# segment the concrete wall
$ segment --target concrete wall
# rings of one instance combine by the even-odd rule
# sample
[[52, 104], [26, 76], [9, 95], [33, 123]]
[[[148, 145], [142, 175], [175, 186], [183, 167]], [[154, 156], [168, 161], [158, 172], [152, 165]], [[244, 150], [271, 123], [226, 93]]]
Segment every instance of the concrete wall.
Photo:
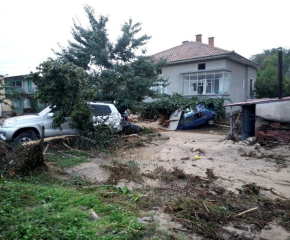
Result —
[[274, 102], [261, 104], [257, 104], [256, 107], [256, 115], [270, 120], [279, 121], [290, 121], [290, 101], [282, 101], [278, 102]]
[[[246, 99], [252, 99], [255, 97], [253, 93], [250, 93], [250, 79], [253, 79], [253, 87], [256, 80], [256, 69], [233, 61], [231, 60], [226, 60], [226, 69], [231, 71], [230, 84], [230, 98], [233, 103], [238, 102], [243, 102], [248, 100]], [[232, 107], [232, 109], [233, 113], [241, 110], [241, 108], [239, 107]], [[228, 109], [227, 112], [229, 111]]]

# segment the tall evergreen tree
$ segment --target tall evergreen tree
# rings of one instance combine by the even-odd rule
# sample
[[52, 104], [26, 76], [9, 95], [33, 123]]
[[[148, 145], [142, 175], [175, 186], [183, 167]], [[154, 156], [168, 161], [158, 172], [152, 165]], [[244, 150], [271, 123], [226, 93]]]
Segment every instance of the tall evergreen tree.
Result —
[[160, 79], [157, 71], [165, 65], [165, 61], [155, 62], [153, 58], [145, 55], [146, 50], [143, 48], [151, 37], [147, 35], [140, 35], [141, 27], [140, 23], [133, 23], [132, 19], [124, 23], [121, 29], [121, 35], [116, 42], [110, 41], [106, 25], [108, 21], [108, 17], [102, 15], [96, 18], [94, 9], [86, 5], [84, 9], [87, 15], [89, 22], [89, 27], [85, 28], [80, 23], [75, 21], [72, 30], [74, 41], [69, 41], [67, 47], [60, 46], [60, 51], [55, 51], [56, 55], [64, 62], [70, 62], [89, 71], [89, 76], [90, 84], [97, 87], [98, 91], [95, 93], [94, 100], [105, 101], [116, 101], [119, 109], [131, 108], [135, 106], [146, 97], [156, 97], [157, 94], [152, 87], [160, 84], [166, 86], [168, 80]]

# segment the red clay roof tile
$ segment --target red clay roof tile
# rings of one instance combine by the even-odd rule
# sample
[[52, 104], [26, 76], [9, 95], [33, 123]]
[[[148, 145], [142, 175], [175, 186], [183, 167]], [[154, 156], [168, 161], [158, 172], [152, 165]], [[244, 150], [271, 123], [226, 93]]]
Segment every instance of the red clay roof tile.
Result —
[[205, 57], [215, 56], [233, 53], [235, 52], [233, 52], [205, 44], [197, 42], [189, 41], [191, 42], [187, 42], [180, 45], [164, 51], [156, 54], [154, 56], [155, 59], [159, 59], [163, 58], [167, 59], [167, 62], [173, 62], [186, 60]]

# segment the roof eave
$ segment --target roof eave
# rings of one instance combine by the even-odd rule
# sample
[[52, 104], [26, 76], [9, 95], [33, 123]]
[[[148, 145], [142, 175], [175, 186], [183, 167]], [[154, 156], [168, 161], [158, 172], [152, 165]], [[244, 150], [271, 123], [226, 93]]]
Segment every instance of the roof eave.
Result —
[[174, 61], [167, 62], [167, 65], [171, 65], [185, 63], [192, 62], [196, 62], [205, 60], [216, 59], [227, 57], [230, 53], [225, 53], [227, 54], [222, 54], [211, 56], [202, 57], [187, 59], [182, 60]]
[[248, 59], [242, 56], [241, 55], [234, 52], [233, 51], [230, 57], [234, 57], [236, 58], [231, 60], [235, 60], [233, 61], [237, 60], [236, 61], [238, 60], [236, 59], [237, 57], [240, 61], [237, 62], [240, 62], [241, 62], [245, 64], [245, 65], [249, 65], [257, 69], [259, 69], [263, 68], [263, 66]]
[[256, 63], [238, 54], [233, 51], [228, 53], [211, 56], [210, 56], [195, 58], [188, 59], [175, 61], [167, 62], [167, 65], [172, 65], [185, 63], [202, 61], [205, 60], [217, 59], [222, 58], [230, 58], [231, 60], [239, 62], [245, 64], [243, 65], [248, 65], [253, 67], [257, 69], [261, 69], [263, 66]]

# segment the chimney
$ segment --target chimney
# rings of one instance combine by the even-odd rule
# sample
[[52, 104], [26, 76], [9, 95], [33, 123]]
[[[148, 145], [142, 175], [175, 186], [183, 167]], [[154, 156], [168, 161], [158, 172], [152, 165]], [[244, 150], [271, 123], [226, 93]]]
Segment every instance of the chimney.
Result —
[[209, 37], [208, 40], [208, 45], [213, 46], [214, 46], [214, 37]]
[[187, 41], [182, 41], [182, 44], [188, 43], [190, 41], [185, 40]]
[[196, 42], [198, 42], [202, 43], [202, 36], [203, 35], [199, 34], [197, 35], [196, 36]]

